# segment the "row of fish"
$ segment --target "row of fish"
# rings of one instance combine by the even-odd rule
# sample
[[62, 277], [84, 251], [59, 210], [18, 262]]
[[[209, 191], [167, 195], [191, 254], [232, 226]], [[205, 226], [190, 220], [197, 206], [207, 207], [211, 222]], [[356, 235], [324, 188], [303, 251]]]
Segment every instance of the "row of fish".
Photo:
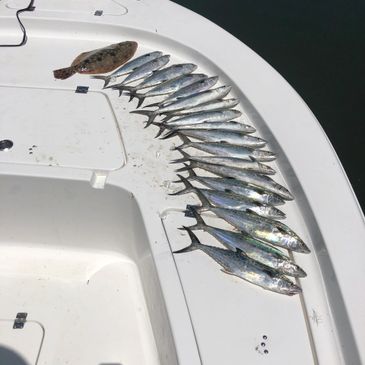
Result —
[[[275, 154], [265, 148], [267, 141], [251, 134], [256, 132], [255, 127], [236, 120], [243, 114], [235, 108], [240, 103], [237, 99], [227, 97], [231, 90], [230, 86], [217, 86], [218, 76], [209, 77], [205, 74], [195, 73], [197, 66], [191, 63], [167, 65], [171, 57], [160, 52], [152, 52], [136, 58], [124, 64], [107, 76], [101, 75], [92, 77], [104, 80], [104, 87], [118, 90], [120, 95], [127, 95], [131, 99], [138, 98], [137, 110], [130, 112], [147, 116], [146, 127], [152, 124], [160, 128], [157, 135], [163, 140], [178, 136], [183, 144], [173, 148], [183, 156], [174, 160], [174, 164], [184, 164], [177, 172], [187, 171], [188, 176], [178, 175], [178, 183], [182, 183], [185, 188], [171, 195], [195, 194], [201, 202], [200, 206], [189, 207], [189, 213], [195, 217], [197, 223], [191, 227], [183, 227], [191, 239], [191, 245], [175, 253], [187, 252], [199, 249], [206, 253], [222, 267], [224, 272], [241, 278], [268, 290], [283, 294], [293, 295], [301, 292], [301, 287], [287, 277], [304, 278], [307, 274], [280, 249], [309, 254], [309, 248], [298, 235], [281, 221], [286, 215], [277, 207], [294, 198], [290, 191], [270, 177], [275, 174], [275, 170], [265, 163], [275, 160]], [[206, 210], [233, 226], [235, 230], [226, 230], [206, 224], [202, 216]], [[197, 230], [206, 231], [226, 248], [202, 244], [193, 231]], [[159, 101], [147, 105], [148, 109], [138, 109], [146, 99], [160, 97]], [[196, 175], [196, 169], [208, 172], [205, 176]], [[185, 150], [192, 150], [195, 154], [189, 154]], [[120, 76], [124, 76], [123, 80], [118, 83]], [[196, 183], [205, 188], [196, 187]]]

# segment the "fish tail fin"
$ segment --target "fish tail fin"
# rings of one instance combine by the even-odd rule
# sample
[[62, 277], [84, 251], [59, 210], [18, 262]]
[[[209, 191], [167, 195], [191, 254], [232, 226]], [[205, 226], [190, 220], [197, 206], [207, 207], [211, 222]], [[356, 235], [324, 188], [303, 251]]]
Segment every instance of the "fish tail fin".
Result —
[[158, 106], [156, 107], [160, 106], [161, 103], [160, 102], [156, 102], [156, 103], [149, 104], [143, 107], [145, 108], [149, 107], [153, 107]]
[[[188, 176], [187, 179], [190, 180], [195, 180], [197, 176], [192, 167], [189, 165], [185, 163], [184, 164], [183, 171], [187, 171], [188, 172]], [[174, 183], [181, 182], [180, 180], [176, 180], [178, 181], [173, 181]], [[193, 163], [192, 161], [191, 163]], [[180, 168], [179, 170], [181, 170]]]
[[197, 237], [192, 231], [189, 227], [187, 227], [183, 226], [182, 228], [187, 231], [191, 240], [191, 244], [188, 246], [180, 250], [176, 251], [173, 252], [175, 253], [184, 253], [193, 251], [199, 249], [202, 245]]
[[143, 103], [145, 99], [145, 96], [135, 93], [134, 94], [133, 96], [138, 99], [137, 109], [140, 108]]
[[198, 207], [196, 208], [200, 210], [198, 211], [206, 210], [213, 206], [212, 205], [199, 188], [194, 188], [194, 194], [195, 192], [197, 196], [201, 202], [201, 207]]
[[195, 164], [195, 162], [194, 161], [190, 161], [190, 165], [184, 164], [184, 166], [174, 171], [178, 172], [189, 171], [189, 170], [194, 168]]
[[173, 161], [170, 162], [172, 163], [183, 163], [187, 161], [189, 161], [191, 156], [181, 149], [177, 149], [183, 156], [182, 158], [173, 160]]
[[56, 79], [60, 79], [63, 80], [68, 78], [75, 74], [77, 71], [76, 67], [72, 66], [70, 67], [64, 68], [56, 70], [53, 71], [54, 76]]
[[183, 164], [188, 167], [188, 171], [187, 169], [188, 175], [188, 179], [193, 180], [194, 180], [198, 177], [197, 176], [195, 172], [192, 167], [186, 164]]
[[129, 112], [135, 114], [139, 114], [143, 115], [148, 116], [148, 118], [147, 122], [145, 126], [145, 128], [149, 126], [154, 120], [158, 114], [157, 115], [156, 111], [146, 110], [136, 110]]
[[99, 79], [104, 81], [104, 85], [103, 88], [106, 88], [110, 82], [111, 81], [111, 77], [110, 76], [100, 75], [94, 75], [96, 76], [91, 76], [92, 79]]
[[152, 124], [158, 127], [159, 129], [158, 133], [156, 134], [155, 138], [159, 137], [165, 130], [168, 127], [162, 123], [158, 123], [154, 122]]
[[170, 193], [169, 195], [173, 196], [187, 194], [185, 193], [195, 192], [196, 189], [186, 178], [179, 174], [176, 175], [179, 177], [179, 180], [173, 182], [177, 182], [177, 183], [181, 182], [184, 184], [185, 188], [179, 191], [174, 193]]
[[173, 150], [180, 150], [190, 147], [191, 142], [189, 138], [187, 136], [180, 134], [179, 136], [183, 143], [179, 146], [176, 146], [171, 149]]
[[165, 135], [160, 138], [160, 139], [164, 140], [175, 136], [179, 133], [175, 130], [170, 130], [170, 131], [165, 134]]
[[168, 114], [167, 114], [162, 121], [162, 122], [166, 122], [174, 117], [174, 115]]
[[189, 206], [188, 210], [193, 216], [196, 220], [196, 224], [189, 227], [190, 230], [205, 230], [206, 224], [202, 217], [201, 216], [198, 212], [197, 208], [193, 206]]

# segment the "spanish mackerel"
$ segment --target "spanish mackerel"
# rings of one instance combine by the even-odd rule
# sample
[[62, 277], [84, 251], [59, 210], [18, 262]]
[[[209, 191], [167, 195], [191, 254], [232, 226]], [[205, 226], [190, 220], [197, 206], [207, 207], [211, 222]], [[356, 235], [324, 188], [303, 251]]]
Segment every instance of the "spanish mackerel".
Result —
[[266, 141], [260, 138], [244, 134], [239, 132], [226, 130], [219, 130], [191, 129], [184, 129], [182, 130], [172, 130], [164, 135], [161, 139], [166, 139], [172, 137], [181, 135], [209, 142], [224, 142], [229, 143], [233, 145], [255, 148], [260, 148], [266, 146]]
[[259, 150], [247, 147], [232, 145], [227, 143], [221, 142], [191, 142], [187, 137], [180, 146], [174, 147], [175, 150], [180, 150], [188, 148], [192, 148], [216, 155], [233, 157], [240, 158], [245, 158], [254, 159], [257, 161], [265, 162], [269, 162], [275, 160], [275, 154], [269, 151]]
[[271, 192], [277, 195], [286, 200], [292, 200], [294, 199], [291, 193], [284, 187], [276, 182], [270, 177], [265, 175], [257, 174], [253, 172], [243, 170], [232, 167], [221, 166], [207, 163], [204, 163], [196, 161], [192, 161], [189, 166], [185, 166], [177, 170], [178, 172], [190, 170], [192, 168], [198, 168], [212, 173], [216, 175], [230, 178], [239, 180], [245, 183], [261, 189], [265, 191]]
[[[232, 109], [226, 109], [228, 110], [212, 111], [204, 111], [198, 112], [184, 116], [168, 122], [163, 122], [164, 125], [172, 126], [176, 126], [196, 124], [204, 122], [223, 122], [235, 119], [241, 116], [242, 114], [240, 111]], [[252, 127], [253, 131], [256, 130]], [[189, 110], [191, 109], [186, 109]]]
[[117, 77], [125, 75], [132, 72], [133, 71], [142, 65], [161, 56], [162, 56], [162, 52], [158, 51], [150, 53], [146, 54], [145, 54], [134, 59], [128, 62], [122, 66], [120, 67], [112, 73], [106, 76], [101, 75], [93, 76], [91, 78], [104, 80], [104, 84], [103, 88], [105, 88], [111, 81], [115, 81]]
[[211, 235], [227, 248], [234, 251], [238, 249], [244, 252], [249, 257], [285, 275], [296, 277], [307, 277], [305, 271], [296, 264], [290, 260], [291, 259], [280, 250], [274, 247], [240, 232], [234, 232], [207, 225], [194, 207], [189, 207], [189, 210], [192, 212], [197, 223], [189, 228], [192, 230], [203, 230]]
[[173, 253], [185, 253], [199, 249], [208, 255], [222, 267], [224, 273], [236, 276], [253, 284], [261, 287], [264, 289], [291, 296], [296, 294], [301, 293], [301, 288], [292, 282], [283, 275], [260, 263], [251, 259], [239, 249], [235, 251], [220, 248], [201, 244], [200, 242], [193, 232], [189, 228], [184, 227], [189, 234], [191, 241], [191, 245], [181, 250], [176, 251]]
[[253, 128], [249, 125], [241, 123], [234, 121], [228, 122], [201, 122], [203, 123], [185, 125], [177, 126], [170, 125], [169, 123], [165, 124], [166, 123], [152, 123], [159, 127], [160, 131], [158, 133], [155, 137], [158, 137], [163, 131], [167, 129], [171, 131], [179, 132], [179, 131], [188, 129], [189, 130], [214, 130], [233, 131], [244, 134], [249, 134], [254, 132]]
[[223, 86], [218, 88], [201, 92], [197, 94], [184, 98], [178, 100], [171, 103], [166, 106], [161, 107], [153, 111], [141, 110], [137, 110], [130, 112], [133, 113], [140, 114], [148, 116], [148, 120], [146, 126], [150, 125], [158, 115], [166, 113], [171, 111], [175, 111], [184, 109], [188, 109], [207, 102], [225, 97], [231, 90], [231, 86]]
[[[234, 107], [239, 104], [239, 100], [232, 98], [234, 99], [225, 99], [211, 102], [203, 104], [191, 109], [178, 111], [170, 113], [161, 121], [165, 122], [176, 116], [188, 115], [200, 112], [216, 111], [223, 110], [229, 110], [229, 109]], [[235, 118], [230, 118], [233, 119]]]
[[202, 206], [197, 209], [202, 210], [210, 210], [211, 206], [242, 211], [250, 210], [263, 217], [275, 219], [285, 219], [285, 214], [277, 208], [267, 205], [261, 204], [240, 195], [219, 191], [207, 189], [201, 189], [193, 186], [187, 179], [180, 175], [178, 176], [185, 187], [184, 189], [174, 193], [169, 194], [172, 195], [180, 195], [190, 193], [195, 193], [202, 202]]
[[189, 161], [207, 163], [221, 166], [234, 167], [238, 169], [241, 169], [255, 172], [259, 174], [268, 174], [273, 175], [276, 171], [269, 166], [253, 160], [242, 159], [230, 157], [220, 156], [198, 156], [190, 155], [185, 152], [181, 150], [180, 152], [183, 156], [182, 158], [173, 160], [172, 163], [181, 163]]
[[189, 173], [188, 179], [192, 181], [196, 181], [201, 184], [212, 189], [226, 192], [233, 193], [244, 196], [254, 201], [264, 204], [273, 205], [273, 206], [282, 205], [285, 203], [284, 199], [273, 193], [265, 191], [257, 187], [247, 185], [247, 184], [232, 178], [201, 176], [196, 175], [193, 169], [189, 167], [188, 173]]

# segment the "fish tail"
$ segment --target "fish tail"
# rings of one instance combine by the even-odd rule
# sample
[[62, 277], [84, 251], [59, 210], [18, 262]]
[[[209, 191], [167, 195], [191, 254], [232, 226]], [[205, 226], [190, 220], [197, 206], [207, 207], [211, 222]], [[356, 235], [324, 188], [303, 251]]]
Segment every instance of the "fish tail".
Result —
[[167, 114], [162, 121], [162, 122], [166, 122], [174, 117], [174, 115], [168, 114]]
[[92, 79], [99, 79], [104, 81], [104, 85], [103, 88], [106, 88], [110, 82], [111, 81], [111, 77], [110, 76], [100, 75], [94, 75], [96, 76], [91, 76]]
[[174, 193], [170, 193], [169, 195], [173, 196], [177, 195], [181, 195], [192, 192], [195, 192], [196, 189], [186, 178], [179, 174], [176, 175], [179, 177], [179, 180], [175, 181], [173, 181], [178, 183], [180, 182], [184, 184], [185, 188], [179, 191]]
[[142, 105], [145, 99], [145, 96], [144, 96], [134, 93], [134, 97], [138, 98], [137, 110]]
[[145, 106], [144, 107], [144, 108], [151, 107], [160, 106], [161, 103], [159, 102], [155, 103], [149, 104]]
[[184, 166], [174, 171], [177, 172], [189, 171], [189, 170], [194, 168], [195, 164], [195, 162], [194, 161], [190, 161], [190, 165], [184, 164]]
[[54, 76], [56, 79], [60, 79], [63, 80], [68, 78], [75, 74], [77, 71], [76, 67], [72, 66], [70, 67], [64, 68], [56, 70], [53, 71]]
[[197, 222], [196, 224], [189, 227], [190, 230], [205, 230], [206, 224], [202, 217], [201, 216], [198, 212], [197, 208], [193, 206], [189, 206], [189, 211], [193, 216], [196, 220]]
[[165, 134], [165, 135], [160, 138], [160, 139], [164, 140], [175, 136], [179, 133], [175, 130], [170, 130], [170, 131]]
[[193, 251], [199, 249], [202, 245], [197, 237], [192, 231], [189, 227], [187, 227], [183, 226], [183, 229], [187, 231], [191, 240], [191, 244], [188, 246], [180, 250], [176, 251], [173, 252], [175, 253], [184, 253]]
[[188, 179], [193, 180], [195, 180], [197, 177], [196, 173], [194, 172], [193, 168], [190, 167], [192, 166], [189, 166], [186, 164], [183, 165], [188, 166]]
[[155, 138], [159, 137], [165, 130], [168, 127], [162, 123], [158, 123], [154, 122], [152, 124], [158, 127], [159, 129], [158, 133], [156, 134]]
[[156, 111], [139, 110], [136, 110], [129, 112], [135, 114], [139, 114], [143, 115], [148, 116], [148, 119], [145, 128], [152, 124], [157, 115]]
[[170, 162], [172, 163], [183, 163], [187, 161], [189, 161], [191, 156], [184, 151], [180, 149], [176, 149], [184, 156], [182, 158], [173, 160], [173, 161]]
[[181, 134], [179, 136], [181, 139], [183, 143], [179, 146], [177, 146], [173, 147], [173, 150], [182, 150], [182, 149], [190, 147], [191, 142], [189, 138], [188, 137]]
[[[187, 179], [190, 180], [195, 180], [197, 176], [192, 167], [189, 165], [185, 163], [184, 164], [183, 171], [187, 171], [188, 172], [188, 176]], [[180, 182], [180, 180], [176, 180], [178, 181], [172, 181], [175, 183]], [[180, 172], [183, 169], [179, 169]]]

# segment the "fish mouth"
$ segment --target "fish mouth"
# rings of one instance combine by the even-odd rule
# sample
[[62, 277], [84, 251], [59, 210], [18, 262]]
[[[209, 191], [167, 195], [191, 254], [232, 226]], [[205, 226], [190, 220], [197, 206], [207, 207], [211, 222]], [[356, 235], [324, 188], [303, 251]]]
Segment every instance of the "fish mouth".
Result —
[[307, 277], [307, 273], [302, 269], [298, 267], [295, 273], [295, 276], [299, 278], [302, 278]]
[[308, 254], [309, 253], [312, 251], [303, 243], [301, 247], [299, 248], [297, 252], [304, 253]]
[[300, 294], [302, 293], [302, 289], [297, 285], [296, 284], [292, 284], [292, 285], [289, 289], [288, 295], [292, 296], [293, 295]]

